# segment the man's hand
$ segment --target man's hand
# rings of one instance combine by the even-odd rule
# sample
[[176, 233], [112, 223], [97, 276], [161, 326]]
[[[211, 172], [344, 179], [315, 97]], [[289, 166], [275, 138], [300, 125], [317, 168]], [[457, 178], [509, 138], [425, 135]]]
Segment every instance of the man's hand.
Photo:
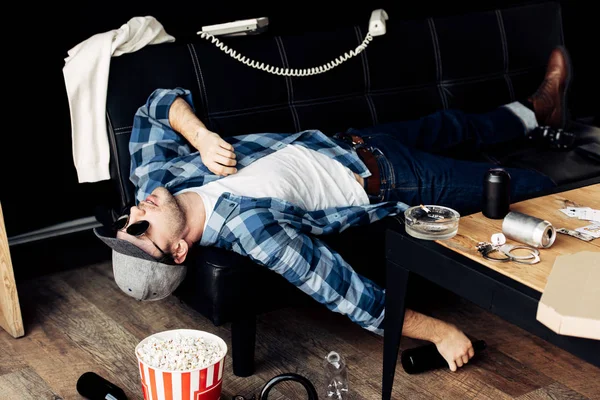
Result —
[[435, 342], [437, 348], [439, 352], [444, 358], [448, 364], [451, 371], [455, 371], [459, 368], [468, 363], [469, 359], [474, 356], [474, 350], [471, 341], [457, 328], [453, 325], [447, 324], [445, 331], [441, 336], [440, 340]]
[[178, 96], [173, 102], [169, 110], [169, 122], [173, 130], [180, 133], [184, 137], [199, 151], [202, 161], [210, 171], [216, 174], [225, 176], [233, 174], [237, 172], [236, 166], [235, 154], [231, 145], [225, 141], [217, 134], [207, 129], [203, 122], [197, 117], [189, 104], [182, 98]]
[[200, 154], [202, 161], [210, 171], [218, 175], [227, 176], [237, 172], [236, 166], [236, 156], [233, 150], [233, 146], [225, 141], [217, 134], [207, 129], [200, 129], [196, 134], [192, 144], [197, 148]]

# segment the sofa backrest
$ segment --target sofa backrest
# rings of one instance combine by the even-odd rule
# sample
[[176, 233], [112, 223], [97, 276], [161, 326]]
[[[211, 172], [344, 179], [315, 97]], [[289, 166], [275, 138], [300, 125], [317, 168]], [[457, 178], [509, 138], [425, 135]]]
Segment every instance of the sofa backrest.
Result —
[[[413, 119], [441, 109], [458, 108], [468, 111], [482, 111], [525, 97], [534, 91], [542, 79], [548, 57], [553, 47], [564, 43], [560, 5], [557, 1], [454, 16], [403, 21], [401, 15], [390, 15], [385, 35], [375, 37], [361, 54], [322, 74], [306, 77], [287, 77], [274, 75], [245, 65], [219, 50], [213, 43], [200, 38], [190, 41], [147, 46], [136, 52], [112, 58], [107, 96], [107, 116], [112, 153], [111, 173], [119, 188], [123, 207], [134, 204], [133, 187], [129, 180], [129, 161], [128, 144], [134, 114], [155, 88], [183, 87], [191, 90], [197, 114], [207, 127], [223, 136], [262, 132], [294, 132], [307, 129], [318, 129], [329, 134], [352, 127], [358, 128], [399, 119]], [[363, 40], [368, 30], [367, 21], [363, 25], [327, 32], [309, 32], [292, 36], [259, 35], [221, 38], [222, 42], [243, 56], [274, 66], [302, 69], [320, 66], [356, 48]]]

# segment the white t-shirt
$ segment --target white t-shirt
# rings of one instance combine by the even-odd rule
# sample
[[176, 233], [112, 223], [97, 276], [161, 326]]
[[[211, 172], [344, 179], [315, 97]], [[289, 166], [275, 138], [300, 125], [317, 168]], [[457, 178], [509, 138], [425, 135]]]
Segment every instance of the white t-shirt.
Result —
[[364, 189], [358, 181], [352, 171], [339, 162], [318, 152], [299, 145], [287, 145], [287, 146], [256, 161], [236, 173], [199, 187], [190, 188], [182, 190], [178, 194], [189, 191], [197, 192], [203, 200], [206, 212], [205, 227], [212, 213], [217, 200], [222, 193], [227, 192], [237, 195], [257, 198], [264, 197], [270, 197], [282, 199], [292, 203], [308, 211], [320, 210], [335, 207], [369, 204], [369, 199]]

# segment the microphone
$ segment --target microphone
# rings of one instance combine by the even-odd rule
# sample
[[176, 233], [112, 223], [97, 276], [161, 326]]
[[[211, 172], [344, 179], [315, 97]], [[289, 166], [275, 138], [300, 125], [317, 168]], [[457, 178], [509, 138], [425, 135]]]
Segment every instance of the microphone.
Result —
[[90, 400], [128, 400], [123, 390], [117, 386], [93, 372], [86, 372], [78, 379], [76, 387], [80, 395]]

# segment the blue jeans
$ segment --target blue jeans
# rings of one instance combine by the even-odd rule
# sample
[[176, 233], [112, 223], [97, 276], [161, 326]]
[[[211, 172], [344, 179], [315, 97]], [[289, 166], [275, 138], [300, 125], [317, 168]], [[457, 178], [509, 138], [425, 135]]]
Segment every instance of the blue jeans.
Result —
[[[519, 138], [526, 134], [525, 128], [520, 119], [506, 108], [500, 107], [490, 112], [479, 114], [470, 114], [457, 110], [445, 110], [434, 113], [420, 119], [383, 124], [363, 129], [350, 129], [348, 132], [361, 136], [367, 145], [373, 147], [378, 160], [381, 182], [381, 192], [379, 198], [371, 198], [372, 202], [383, 201], [401, 201], [409, 205], [428, 204], [446, 205], [464, 214], [480, 211], [481, 207], [484, 174], [490, 169], [498, 166], [490, 163], [476, 162], [451, 158], [440, 154], [458, 147], [463, 150], [478, 151], [485, 147]], [[516, 168], [504, 168], [511, 176], [511, 201], [519, 201], [556, 185], [552, 180], [536, 171]]]

